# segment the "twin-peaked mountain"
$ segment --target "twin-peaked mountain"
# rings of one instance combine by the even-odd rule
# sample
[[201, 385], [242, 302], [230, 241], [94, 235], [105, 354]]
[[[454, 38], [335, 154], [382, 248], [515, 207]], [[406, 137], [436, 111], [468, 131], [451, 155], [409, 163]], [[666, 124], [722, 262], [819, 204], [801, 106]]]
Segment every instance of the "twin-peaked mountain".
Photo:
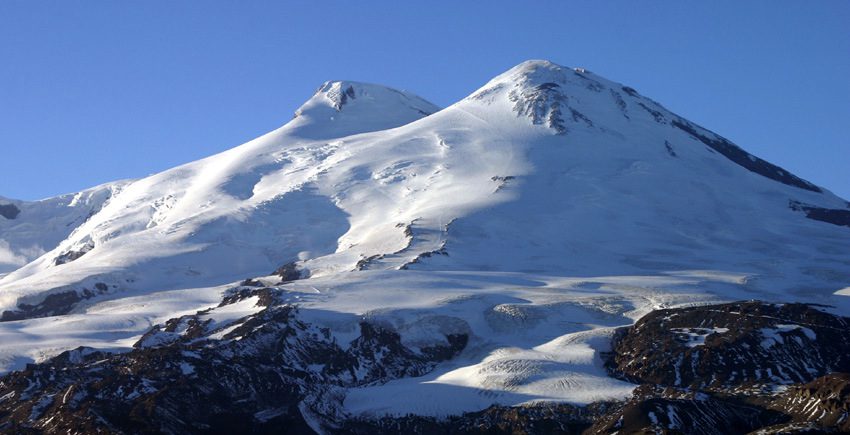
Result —
[[[286, 263], [302, 277], [323, 277], [369, 269], [477, 270], [571, 275], [638, 274], [682, 270], [724, 270], [757, 275], [758, 289], [801, 291], [840, 289], [850, 272], [850, 207], [843, 199], [739, 148], [731, 142], [671, 112], [633, 89], [580, 69], [570, 69], [544, 61], [526, 61], [444, 110], [408, 92], [355, 82], [326, 82], [282, 128], [227, 151], [138, 180], [115, 183], [74, 195], [34, 202], [0, 200], [0, 242], [6, 274], [0, 281], [0, 309], [9, 319], [51, 314], [70, 308], [79, 298], [215, 285], [268, 274]], [[50, 295], [64, 295], [58, 309], [33, 310]]]
[[253, 433], [553, 433], [675, 432], [716, 434], [830, 429], [847, 430], [850, 402], [847, 352], [850, 347], [850, 204], [832, 193], [747, 152], [726, 139], [675, 114], [631, 88], [593, 74], [543, 61], [526, 61], [444, 110], [408, 92], [355, 82], [326, 82], [283, 127], [236, 148], [144, 178], [110, 183], [78, 193], [32, 202], [0, 199], [0, 433], [200, 433], [249, 431]]

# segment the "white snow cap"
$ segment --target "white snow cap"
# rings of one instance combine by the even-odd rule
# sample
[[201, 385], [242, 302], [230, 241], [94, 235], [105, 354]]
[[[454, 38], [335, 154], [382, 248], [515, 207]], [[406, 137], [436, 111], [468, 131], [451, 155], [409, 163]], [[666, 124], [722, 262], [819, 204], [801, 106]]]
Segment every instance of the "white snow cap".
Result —
[[[363, 318], [396, 328], [404, 345], [427, 346], [459, 331], [468, 335], [467, 351], [426, 374], [350, 390], [343, 403], [348, 412], [444, 415], [542, 399], [578, 403], [626, 398], [634, 385], [608, 377], [601, 357], [617, 327], [629, 324], [651, 309], [712, 301], [750, 299], [815, 302], [834, 306], [845, 316], [850, 310], [850, 228], [807, 218], [807, 210], [847, 210], [844, 200], [796, 179], [621, 84], [537, 59], [516, 65], [464, 99], [442, 110], [410, 93], [376, 85], [346, 81], [326, 82], [297, 112], [297, 117], [277, 130], [230, 150], [141, 179], [38, 202], [15, 202], [22, 214], [14, 220], [0, 218], [0, 252], [7, 246], [8, 275], [0, 277], [0, 317], [7, 309], [31, 317], [58, 315], [0, 324], [0, 373], [81, 345], [126, 350], [155, 324], [212, 307], [204, 316], [222, 327], [259, 309], [254, 299], [218, 308], [223, 292], [248, 278], [274, 286], [282, 277], [268, 275], [285, 264], [298, 269], [301, 279], [282, 285], [278, 296], [298, 305], [300, 318], [330, 331], [342, 347], [358, 336]], [[62, 306], [74, 293], [88, 299]]]
[[403, 125], [437, 112], [440, 108], [418, 96], [411, 93], [379, 85], [349, 81], [328, 81], [321, 85], [313, 96], [296, 111], [294, 123], [300, 127], [299, 134], [308, 137], [337, 137], [357, 133], [389, 129]]
[[[0, 280], [0, 311], [40, 303], [51, 293], [91, 289], [96, 282], [110, 285], [110, 292], [143, 292], [185, 286], [215, 285], [266, 274], [291, 261], [315, 277], [365, 270], [493, 271], [527, 273], [618, 275], [701, 269], [757, 273], [774, 288], [833, 288], [832, 277], [849, 276], [846, 263], [823, 260], [824, 253], [850, 255], [847, 228], [806, 218], [804, 207], [836, 209], [847, 207], [841, 199], [789, 177], [788, 173], [750, 156], [721, 137], [697, 126], [624, 85], [544, 60], [530, 60], [509, 69], [466, 98], [442, 110], [414, 94], [382, 86], [350, 81], [327, 81], [298, 109], [296, 118], [278, 130], [230, 150], [134, 182], [56, 224], [57, 240], [35, 240], [44, 254], [23, 266], [18, 253], [31, 245], [33, 225], [22, 226], [26, 219], [0, 222], [0, 234], [15, 251], [15, 262]], [[43, 215], [58, 215], [50, 207]]]

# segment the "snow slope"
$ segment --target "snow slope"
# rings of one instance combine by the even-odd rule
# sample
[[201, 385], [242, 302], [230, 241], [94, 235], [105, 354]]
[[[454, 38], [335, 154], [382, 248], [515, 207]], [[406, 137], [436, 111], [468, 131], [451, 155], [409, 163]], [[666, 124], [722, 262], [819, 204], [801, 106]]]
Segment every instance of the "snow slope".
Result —
[[63, 195], [38, 201], [21, 201], [0, 197], [0, 209], [6, 209], [7, 213], [0, 213], [0, 277], [28, 263], [54, 248], [90, 217], [97, 213], [110, 198], [119, 192], [129, 181], [121, 181], [98, 186], [81, 192]]
[[[35, 261], [15, 271], [0, 282], [0, 312], [21, 302], [37, 301], [42, 291], [55, 292], [100, 282], [126, 289], [150, 290], [190, 283], [194, 285], [218, 284], [243, 277], [268, 273], [284, 263], [306, 256], [326, 255], [337, 250], [337, 239], [349, 229], [346, 212], [335, 205], [332, 198], [320, 194], [314, 181], [326, 168], [325, 161], [334, 155], [342, 142], [314, 139], [327, 135], [333, 138], [370, 130], [391, 128], [411, 121], [437, 110], [435, 106], [409, 94], [373, 85], [337, 82], [324, 84], [316, 94], [296, 112], [296, 117], [282, 128], [229, 151], [130, 183], [123, 192], [54, 249]], [[84, 255], [69, 263], [58, 265], [56, 259], [66, 253], [83, 251]]]
[[544, 61], [527, 61], [500, 75], [464, 99], [442, 110], [411, 94], [374, 85], [350, 82], [326, 82], [284, 127], [231, 150], [129, 183], [56, 247], [0, 279], [0, 313], [43, 302], [48, 295], [102, 286], [101, 294], [70, 307], [70, 315], [0, 323], [0, 360], [6, 370], [80, 344], [123, 349], [154, 323], [215, 305], [229, 282], [268, 275], [279, 266], [293, 262], [307, 279], [283, 285], [304, 308], [304, 316], [329, 326], [343, 343], [362, 316], [385, 316], [407, 340], [428, 339], [447, 325], [465, 324], [474, 336], [464, 353], [423, 378], [404, 379], [351, 391], [344, 404], [353, 412], [442, 414], [482, 408], [492, 403], [516, 404], [536, 400], [563, 400], [579, 403], [627, 395], [632, 386], [607, 378], [598, 358], [613, 327], [629, 324], [641, 314], [661, 306], [752, 298], [829, 303], [847, 315], [845, 297], [835, 293], [850, 286], [850, 228], [808, 218], [794, 203], [827, 210], [849, 210], [846, 201], [750, 154], [627, 87], [581, 69], [570, 69]]
[[[268, 273], [284, 263], [295, 261], [315, 276], [361, 268], [392, 269], [409, 266], [430, 269], [506, 270], [582, 274], [637, 273], [642, 271], [711, 268], [753, 273], [774, 283], [785, 283], [789, 274], [803, 278], [790, 284], [811, 286], [827, 275], [841, 276], [844, 265], [833, 253], [846, 249], [846, 229], [806, 219], [788, 208], [789, 200], [833, 209], [847, 206], [834, 195], [778, 182], [738, 165], [672, 124], [685, 121], [634, 91], [587, 72], [578, 72], [546, 62], [528, 62], [509, 70], [454, 106], [410, 123], [437, 109], [418, 97], [377, 86], [343, 82], [325, 83], [286, 126], [234, 149], [135, 182], [52, 251], [0, 280], [0, 311], [36, 301], [47, 293], [102, 282], [120, 290], [149, 290], [190, 285], [211, 285]], [[74, 262], [56, 266], [56, 256], [89, 246], [94, 248]], [[418, 256], [445, 248], [449, 255], [435, 255], [419, 263]]]

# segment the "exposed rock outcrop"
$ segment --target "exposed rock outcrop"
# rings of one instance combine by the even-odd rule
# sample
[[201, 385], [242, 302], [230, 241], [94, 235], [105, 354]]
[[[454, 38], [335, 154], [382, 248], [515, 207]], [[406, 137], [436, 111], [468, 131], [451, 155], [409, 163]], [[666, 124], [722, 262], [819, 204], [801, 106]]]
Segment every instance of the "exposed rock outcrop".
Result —
[[0, 204], [0, 216], [10, 220], [15, 219], [19, 215], [20, 211], [18, 207], [13, 204], [9, 203], [10, 204]]
[[[752, 301], [710, 306], [668, 309], [650, 313], [616, 338], [609, 362], [614, 374], [643, 382], [626, 402], [597, 402], [586, 406], [540, 403], [515, 407], [493, 406], [481, 411], [443, 418], [418, 416], [368, 417], [347, 415], [342, 404], [346, 389], [429, 372], [439, 362], [455, 357], [467, 344], [468, 334], [447, 334], [440, 345], [416, 348], [404, 345], [399, 332], [383, 324], [361, 321], [359, 336], [349, 343], [338, 343], [331, 331], [302, 320], [297, 307], [284, 303], [280, 289], [242, 286], [229, 290], [218, 307], [173, 319], [153, 328], [136, 343], [134, 351], [117, 354], [80, 348], [0, 378], [0, 433], [311, 433], [315, 431], [348, 434], [429, 433], [440, 434], [605, 434], [621, 433], [758, 434], [850, 432], [850, 374], [833, 372], [846, 367], [847, 320], [804, 304], [769, 304]], [[237, 308], [252, 312], [228, 323], [215, 311], [232, 312]], [[686, 370], [677, 369], [678, 355], [690, 362]], [[766, 378], [754, 374], [769, 369], [778, 375]], [[803, 373], [795, 368], [800, 365], [810, 368]]]
[[773, 304], [752, 301], [719, 305], [654, 311], [641, 319], [614, 342], [613, 371], [624, 378], [644, 383], [731, 393], [746, 391], [771, 391], [779, 386], [807, 382], [833, 372], [850, 372], [850, 319], [828, 314], [813, 306], [801, 304]]

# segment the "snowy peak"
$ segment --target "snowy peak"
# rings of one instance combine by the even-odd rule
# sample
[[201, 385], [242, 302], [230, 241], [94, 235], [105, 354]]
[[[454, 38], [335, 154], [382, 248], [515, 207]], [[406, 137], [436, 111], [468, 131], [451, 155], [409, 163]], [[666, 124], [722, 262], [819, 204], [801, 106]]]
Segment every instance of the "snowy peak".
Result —
[[[702, 145], [749, 171], [783, 184], [818, 193], [823, 192], [820, 188], [782, 168], [748, 153], [730, 141], [677, 115], [651, 99], [641, 95], [632, 88], [600, 77], [582, 68], [568, 68], [543, 60], [532, 60], [521, 63], [495, 78], [465, 100], [480, 101], [492, 104], [496, 95], [508, 101], [517, 117], [529, 119], [532, 124], [548, 127], [559, 135], [566, 135], [575, 130], [590, 130], [596, 134], [622, 134], [634, 129], [651, 130], [653, 135], [676, 136], [685, 135], [692, 143]], [[667, 141], [668, 153], [676, 154]]]
[[465, 100], [482, 102], [492, 104], [499, 100], [508, 102], [512, 111], [520, 118], [528, 118], [532, 124], [548, 127], [558, 134], [563, 135], [574, 129], [584, 129], [598, 127], [595, 121], [602, 121], [608, 128], [613, 128], [629, 119], [627, 100], [630, 96], [641, 98], [629, 88], [630, 93], [622, 91], [622, 86], [595, 75], [582, 68], [568, 68], [543, 60], [533, 60], [524, 62], [497, 76]]
[[656, 102], [641, 95], [632, 88], [597, 75], [581, 67], [569, 68], [544, 60], [531, 60], [519, 64], [496, 77], [465, 100], [493, 102], [492, 95], [502, 94], [512, 105], [512, 109], [519, 117], [528, 117], [533, 124], [547, 126], [562, 135], [575, 128], [594, 127], [597, 132], [607, 129], [618, 130], [629, 128], [628, 124], [648, 121], [654, 124], [670, 125], [670, 120], [678, 117]]
[[547, 60], [527, 60], [513, 67], [501, 74], [495, 77], [487, 84], [482, 88], [488, 88], [498, 84], [506, 83], [525, 84], [533, 86], [549, 82], [565, 82], [565, 75], [573, 71], [569, 68], [561, 66]]
[[339, 111], [351, 100], [355, 99], [357, 95], [353, 85], [343, 82], [336, 81], [338, 82], [327, 82], [322, 85], [316, 95], [323, 97], [331, 103], [332, 107]]
[[17, 219], [0, 218], [0, 235], [15, 252], [0, 283], [0, 311], [35, 306], [51, 295], [66, 291], [86, 295], [99, 283], [113, 293], [220, 284], [263, 275], [288, 264], [312, 279], [361, 270], [491, 270], [515, 272], [616, 274], [707, 268], [737, 271], [741, 264], [753, 264], [778, 277], [788, 273], [791, 250], [810, 253], [811, 262], [793, 259], [797, 271], [816, 282], [819, 276], [843, 276], [846, 265], [822, 265], [818, 252], [846, 252], [846, 203], [780, 168], [751, 155], [721, 137], [678, 116], [631, 88], [578, 68], [568, 68], [546, 61], [528, 61], [506, 71], [460, 102], [442, 110], [415, 95], [383, 86], [347, 81], [325, 82], [284, 127], [233, 149], [134, 182], [108, 202], [71, 216], [74, 223], [28, 257], [16, 253], [30, 246], [32, 232], [20, 224], [33, 214], [23, 208]]
[[581, 72], [586, 73], [588, 72], [582, 68], [570, 68], [562, 66], [546, 60], [530, 60], [521, 63], [502, 74], [496, 77], [493, 81], [510, 81], [522, 86], [534, 87], [548, 83], [565, 84], [570, 82], [573, 77]]
[[295, 112], [295, 119], [290, 124], [298, 130], [297, 135], [312, 138], [329, 138], [389, 129], [401, 126], [437, 112], [440, 108], [422, 98], [410, 93], [378, 85], [348, 81], [328, 81], [321, 85], [313, 96]]
[[435, 113], [440, 108], [418, 96], [411, 93], [379, 85], [348, 81], [327, 81], [321, 85], [311, 99], [296, 111], [296, 116], [301, 116], [316, 106], [329, 106], [338, 112], [354, 110], [362, 111], [369, 110], [380, 110], [403, 107], [423, 117]]

